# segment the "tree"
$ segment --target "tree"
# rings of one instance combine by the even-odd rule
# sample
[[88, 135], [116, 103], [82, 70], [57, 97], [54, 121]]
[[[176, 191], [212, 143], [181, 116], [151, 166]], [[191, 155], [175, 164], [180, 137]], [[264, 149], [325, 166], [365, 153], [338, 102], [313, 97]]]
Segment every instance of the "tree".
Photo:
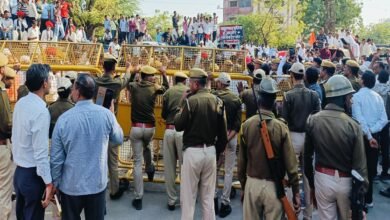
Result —
[[[233, 21], [228, 23], [239, 24], [243, 26], [244, 32], [244, 36], [246, 41], [269, 45], [280, 47], [285, 46], [294, 45], [296, 41], [299, 37], [303, 29], [303, 23], [301, 22], [302, 10], [301, 6], [297, 0], [282, 1], [280, 0], [272, 0], [265, 3], [261, 2], [257, 2], [257, 12], [249, 15], [239, 16]], [[291, 8], [294, 8], [294, 13], [289, 13]]]
[[366, 27], [361, 28], [359, 32], [359, 36], [362, 38], [368, 39], [369, 38], [373, 39], [376, 44], [381, 44], [390, 45], [390, 19], [387, 19], [382, 22], [374, 24], [372, 24]]
[[358, 25], [362, 21], [361, 14], [362, 4], [355, 0], [303, 0], [301, 1], [305, 8], [305, 12], [303, 17], [303, 21], [306, 25], [305, 30], [305, 34], [309, 34], [312, 29], [318, 30], [322, 27], [324, 27], [326, 31], [333, 31], [337, 28], [351, 28]]
[[90, 36], [95, 35], [96, 31], [103, 33], [103, 23], [105, 15], [116, 16], [117, 20], [120, 14], [127, 16], [133, 15], [138, 9], [138, 0], [73, 0], [72, 16], [77, 25], [84, 25], [87, 35]]
[[156, 34], [156, 30], [159, 28], [160, 30], [164, 32], [169, 28], [173, 28], [172, 25], [171, 14], [170, 16], [169, 12], [165, 11], [164, 12], [156, 11], [156, 14], [152, 17], [147, 18], [148, 25], [148, 31], [152, 38], [153, 39], [155, 39]]

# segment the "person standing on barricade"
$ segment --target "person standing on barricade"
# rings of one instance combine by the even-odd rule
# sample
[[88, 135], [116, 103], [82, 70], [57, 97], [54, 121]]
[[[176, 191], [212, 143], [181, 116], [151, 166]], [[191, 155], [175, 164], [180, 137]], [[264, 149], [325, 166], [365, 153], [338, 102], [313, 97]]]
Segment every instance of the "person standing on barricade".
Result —
[[195, 68], [190, 70], [190, 90], [183, 93], [179, 112], [175, 115], [175, 127], [177, 131], [184, 131], [183, 138], [183, 163], [181, 171], [180, 199], [182, 211], [181, 220], [189, 220], [194, 219], [195, 203], [199, 189], [200, 197], [200, 202], [202, 209], [202, 215], [204, 220], [215, 220], [214, 201], [213, 203], [215, 189], [216, 177], [216, 163], [219, 154], [223, 152], [227, 143], [227, 137], [226, 122], [223, 103], [220, 99], [210, 93], [206, 87], [208, 75], [203, 69]]
[[[241, 117], [242, 113], [241, 104], [242, 104], [240, 98], [232, 92], [229, 88], [231, 81], [231, 77], [226, 72], [222, 72], [216, 80], [217, 84], [217, 90], [212, 93], [223, 101], [225, 107], [227, 120], [227, 133], [228, 143], [224, 152], [224, 157], [220, 157], [222, 159], [224, 158], [224, 185], [221, 198], [221, 206], [219, 210], [219, 207], [217, 193], [216, 189], [214, 201], [215, 209], [216, 214], [223, 218], [227, 216], [231, 213], [232, 209], [230, 205], [230, 196], [232, 187], [233, 175], [233, 168], [234, 170], [237, 154], [236, 156], [237, 142], [237, 135], [240, 129], [241, 125]], [[218, 178], [216, 182], [216, 187], [218, 187]]]
[[[104, 74], [100, 77], [95, 78], [97, 88], [104, 87], [112, 90], [114, 94], [113, 93], [114, 107], [114, 111], [115, 115], [117, 114], [120, 95], [120, 92], [127, 86], [129, 82], [131, 77], [130, 72], [130, 66], [128, 62], [126, 65], [126, 72], [123, 78], [114, 76], [117, 62], [116, 58], [109, 54], [104, 54], [104, 62], [103, 64]], [[120, 187], [119, 183], [118, 170], [118, 145], [114, 146], [114, 145], [110, 143], [108, 149], [108, 158], [109, 180], [109, 184], [110, 198], [113, 200], [117, 200], [122, 196], [125, 189]]]
[[80, 74], [74, 84], [72, 91], [72, 99], [77, 105], [60, 116], [54, 128], [50, 153], [50, 161], [51, 173], [55, 187], [60, 191], [60, 199], [63, 210], [62, 217], [64, 220], [71, 219], [80, 219], [81, 211], [84, 211], [85, 220], [103, 220], [105, 212], [105, 204], [108, 170], [107, 166], [108, 150], [109, 146], [115, 146], [120, 145], [123, 141], [123, 132], [115, 117], [112, 102], [110, 110], [98, 105], [94, 104], [92, 100], [95, 94], [96, 86], [94, 79], [87, 74]]
[[13, 166], [11, 158], [11, 145], [10, 141], [12, 129], [12, 113], [9, 98], [6, 90], [10, 88], [14, 79], [16, 75], [15, 71], [5, 65], [9, 64], [8, 63], [8, 58], [2, 53], [0, 53], [0, 219], [9, 220], [11, 216], [12, 207], [12, 203], [11, 198], [13, 188], [12, 185], [13, 170]]
[[[354, 91], [351, 84], [347, 78], [341, 75], [335, 75], [324, 84], [327, 102], [325, 109], [309, 117], [307, 121], [304, 149], [304, 170], [309, 182], [311, 190], [310, 196], [313, 203], [317, 205], [319, 219], [350, 219], [351, 202], [350, 199], [352, 185], [351, 170], [355, 170], [362, 175], [367, 183], [367, 171], [366, 158], [364, 150], [363, 133], [358, 123], [348, 116], [351, 109], [351, 98]], [[315, 162], [315, 172], [313, 168], [313, 158]]]
[[[289, 128], [291, 140], [296, 156], [301, 166], [301, 170], [303, 170], [302, 156], [305, 137], [305, 129], [306, 121], [310, 114], [320, 111], [321, 108], [320, 103], [320, 99], [317, 93], [305, 87], [303, 80], [305, 73], [305, 68], [303, 64], [299, 63], [294, 63], [289, 71], [293, 86], [291, 90], [285, 93], [283, 99], [282, 116], [287, 122]], [[303, 176], [305, 207], [303, 211], [303, 215], [305, 219], [311, 219], [312, 215], [313, 207], [310, 201], [310, 190], [306, 176], [304, 174]]]
[[132, 202], [133, 207], [137, 210], [142, 210], [142, 199], [144, 191], [142, 169], [142, 160], [144, 157], [145, 163], [145, 170], [148, 176], [149, 181], [153, 181], [155, 171], [150, 143], [155, 132], [155, 123], [154, 108], [157, 95], [162, 94], [169, 88], [168, 80], [167, 80], [165, 67], [161, 69], [163, 81], [162, 86], [155, 83], [155, 78], [154, 76], [158, 71], [154, 68], [150, 66], [143, 66], [140, 71], [141, 75], [141, 82], [131, 82], [128, 86], [129, 95], [131, 102], [132, 111], [131, 112], [131, 118], [132, 126], [130, 136], [131, 145], [133, 150], [134, 166], [134, 172], [133, 170], [135, 189], [135, 198]]
[[27, 96], [20, 99], [15, 106], [13, 116], [12, 139], [12, 153], [15, 165], [17, 165], [14, 176], [14, 186], [16, 194], [16, 215], [17, 219], [30, 219], [39, 220], [44, 219], [44, 210], [48, 205], [55, 191], [50, 170], [49, 157], [49, 138], [50, 116], [44, 100], [45, 95], [49, 94], [50, 88], [49, 76], [50, 68], [47, 64], [32, 64], [26, 72], [26, 85], [30, 91]]
[[[238, 176], [243, 192], [243, 219], [257, 220], [264, 219], [268, 220], [281, 219], [284, 214], [284, 207], [287, 214], [294, 217], [300, 210], [299, 179], [298, 174], [298, 165], [294, 150], [291, 143], [289, 131], [287, 126], [283, 121], [276, 119], [272, 111], [275, 105], [276, 97], [278, 90], [275, 80], [268, 78], [264, 78], [261, 82], [258, 90], [254, 89], [256, 102], [259, 107], [259, 115], [255, 115], [245, 121], [242, 125], [240, 133], [240, 144], [238, 164]], [[289, 178], [288, 182], [292, 187], [295, 212], [290, 207], [284, 193], [284, 187], [282, 183], [286, 172]], [[272, 160], [268, 152], [270, 147], [273, 156]], [[289, 210], [284, 206], [289, 206]]]
[[168, 197], [168, 209], [172, 211], [175, 210], [175, 206], [178, 199], [177, 192], [175, 188], [176, 168], [177, 160], [179, 160], [180, 168], [183, 161], [182, 156], [183, 140], [183, 132], [176, 131], [174, 123], [174, 118], [179, 108], [180, 100], [183, 93], [189, 89], [185, 84], [188, 77], [185, 73], [179, 72], [174, 73], [174, 79], [175, 85], [171, 88], [166, 91], [163, 97], [162, 117], [166, 122], [166, 128], [164, 136], [163, 145], [163, 151], [165, 183]]

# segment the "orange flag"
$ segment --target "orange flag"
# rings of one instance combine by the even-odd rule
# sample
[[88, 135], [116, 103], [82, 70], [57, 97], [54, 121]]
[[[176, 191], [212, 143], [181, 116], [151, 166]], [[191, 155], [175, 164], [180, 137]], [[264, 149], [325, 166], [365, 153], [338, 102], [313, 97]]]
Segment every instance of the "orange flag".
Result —
[[312, 47], [315, 42], [316, 41], [316, 37], [314, 31], [312, 31], [310, 35], [309, 42], [309, 43]]

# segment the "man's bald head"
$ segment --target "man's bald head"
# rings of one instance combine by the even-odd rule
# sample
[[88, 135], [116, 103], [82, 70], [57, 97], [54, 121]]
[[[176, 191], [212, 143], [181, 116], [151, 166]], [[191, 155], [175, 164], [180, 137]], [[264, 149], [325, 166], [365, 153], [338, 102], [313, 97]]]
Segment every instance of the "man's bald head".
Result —
[[80, 96], [86, 99], [92, 99], [94, 96], [96, 88], [96, 84], [94, 79], [88, 74], [79, 74], [79, 75], [75, 83], [75, 90], [76, 88], [79, 92]]

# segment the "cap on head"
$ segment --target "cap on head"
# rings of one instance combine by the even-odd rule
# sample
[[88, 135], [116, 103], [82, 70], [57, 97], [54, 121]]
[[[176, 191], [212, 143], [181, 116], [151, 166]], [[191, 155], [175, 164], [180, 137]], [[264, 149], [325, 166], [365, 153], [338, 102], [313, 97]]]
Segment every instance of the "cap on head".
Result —
[[142, 73], [148, 75], [153, 75], [157, 73], [157, 70], [155, 68], [148, 65], [144, 66], [143, 66], [140, 71]]
[[321, 64], [321, 67], [336, 68], [336, 65], [333, 63], [327, 60], [323, 60]]
[[198, 68], [192, 68], [189, 72], [190, 78], [207, 78], [208, 76], [206, 72], [202, 69]]
[[265, 71], [262, 69], [256, 69], [253, 74], [255, 79], [259, 80], [260, 81], [266, 77]]
[[108, 53], [105, 53], [104, 56], [104, 62], [109, 61], [117, 62], [117, 59], [112, 55]]
[[346, 63], [347, 66], [351, 67], [355, 67], [360, 68], [360, 66], [356, 61], [352, 60], [348, 60]]
[[64, 75], [64, 77], [69, 78], [71, 80], [76, 80], [77, 78], [77, 74], [78, 76], [77, 72], [73, 71], [67, 71]]
[[325, 90], [326, 98], [342, 96], [350, 94], [355, 92], [355, 91], [352, 86], [350, 81], [345, 77], [341, 75], [335, 75], [331, 77], [330, 77], [326, 83], [324, 85]]
[[8, 63], [8, 57], [2, 53], [0, 53], [0, 67], [6, 66]]
[[277, 85], [276, 81], [271, 78], [265, 78], [261, 81], [260, 85], [260, 89], [259, 87], [261, 93], [275, 94], [276, 93], [280, 91], [277, 86]]
[[58, 87], [58, 92], [62, 92], [68, 89], [72, 86], [72, 84], [69, 78], [63, 77], [62, 76], [59, 80]]
[[294, 73], [297, 74], [302, 74], [302, 76], [305, 72], [305, 68], [303, 64], [299, 63], [294, 63], [289, 70], [289, 71]]
[[280, 59], [278, 58], [276, 58], [272, 60], [271, 63], [274, 64], [279, 64], [280, 63]]
[[231, 79], [230, 75], [225, 72], [221, 72], [216, 80], [220, 82], [225, 85], [230, 85]]
[[183, 72], [176, 72], [174, 75], [175, 78], [179, 77], [177, 78], [182, 78], [187, 79], [188, 78], [187, 74], [186, 74]]
[[16, 72], [11, 68], [7, 66], [5, 66], [5, 77], [10, 78], [15, 78], [16, 76]]

